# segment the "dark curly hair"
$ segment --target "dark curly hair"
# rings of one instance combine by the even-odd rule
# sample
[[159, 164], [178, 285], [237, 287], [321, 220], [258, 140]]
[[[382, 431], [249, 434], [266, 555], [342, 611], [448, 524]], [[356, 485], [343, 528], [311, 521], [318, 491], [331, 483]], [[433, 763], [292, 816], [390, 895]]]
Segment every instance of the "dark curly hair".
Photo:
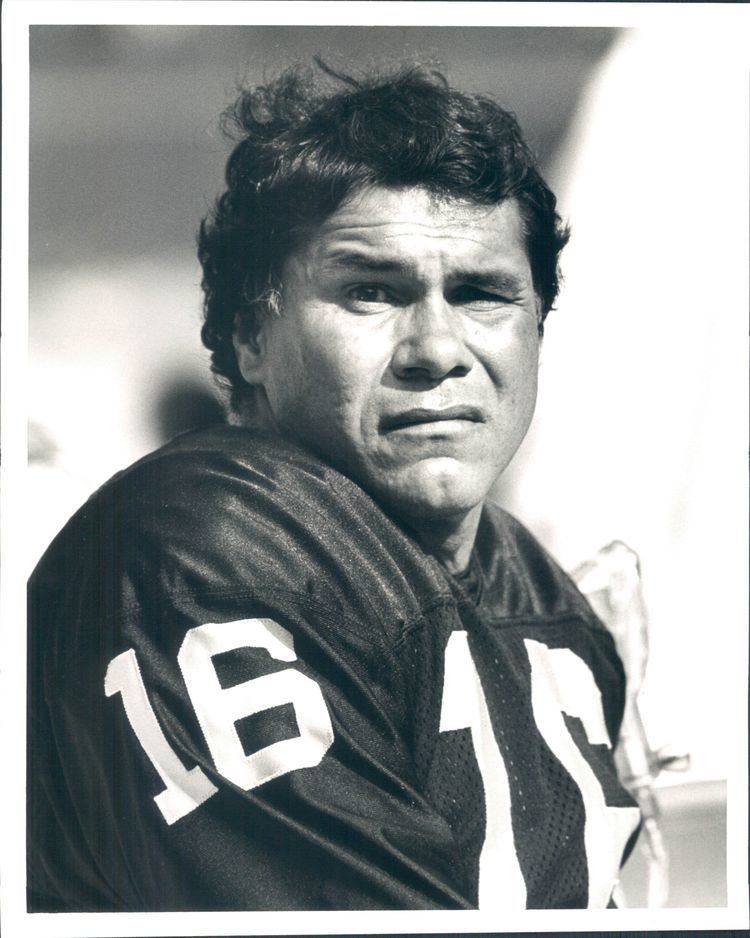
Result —
[[234, 331], [247, 338], [265, 315], [279, 311], [280, 270], [305, 230], [324, 222], [355, 189], [376, 185], [394, 188], [420, 186], [437, 195], [491, 206], [513, 197], [519, 206], [535, 289], [541, 301], [540, 331], [559, 289], [558, 257], [569, 236], [556, 211], [556, 199], [541, 176], [514, 116], [489, 98], [455, 91], [438, 71], [421, 67], [407, 67], [393, 74], [359, 80], [337, 73], [317, 59], [319, 70], [294, 68], [284, 72], [275, 81], [244, 92], [224, 115], [224, 131], [238, 141], [226, 164], [226, 189], [199, 229], [198, 254], [203, 270], [204, 309], [203, 342], [212, 351], [212, 370], [230, 386], [230, 408], [241, 413], [252, 399], [251, 389], [240, 374], [232, 341]]

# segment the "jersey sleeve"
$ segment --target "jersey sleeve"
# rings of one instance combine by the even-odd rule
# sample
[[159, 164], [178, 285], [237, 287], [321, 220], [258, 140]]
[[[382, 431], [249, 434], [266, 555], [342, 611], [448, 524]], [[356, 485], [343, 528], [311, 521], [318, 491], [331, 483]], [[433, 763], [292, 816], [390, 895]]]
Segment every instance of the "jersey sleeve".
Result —
[[[35, 573], [30, 591], [29, 854], [29, 905], [32, 910], [162, 910], [471, 908], [453, 877], [455, 840], [448, 824], [419, 793], [405, 735], [403, 678], [380, 610], [371, 607], [361, 584], [373, 571], [359, 570], [330, 532], [341, 502], [317, 489], [301, 494], [289, 484], [239, 473], [224, 457], [199, 468], [169, 468], [161, 460], [91, 501]], [[359, 545], [370, 536], [364, 530], [351, 535]]]

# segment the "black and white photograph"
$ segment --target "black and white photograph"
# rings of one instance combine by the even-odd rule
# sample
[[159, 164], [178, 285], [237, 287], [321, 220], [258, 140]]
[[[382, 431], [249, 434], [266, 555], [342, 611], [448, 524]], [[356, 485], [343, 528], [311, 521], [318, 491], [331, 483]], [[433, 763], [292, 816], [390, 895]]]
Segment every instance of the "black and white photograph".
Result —
[[0, 898], [4, 933], [19, 936], [747, 930], [748, 496], [748, 9], [741, 4], [269, 3], [9, 3], [3, 5], [2, 636], [5, 780]]

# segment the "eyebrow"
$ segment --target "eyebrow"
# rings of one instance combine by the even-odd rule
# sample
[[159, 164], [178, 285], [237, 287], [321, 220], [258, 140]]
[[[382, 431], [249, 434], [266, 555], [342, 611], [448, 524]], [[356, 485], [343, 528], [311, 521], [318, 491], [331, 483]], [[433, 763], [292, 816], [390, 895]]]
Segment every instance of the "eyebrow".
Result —
[[524, 281], [516, 275], [507, 271], [498, 270], [493, 272], [481, 271], [476, 271], [469, 269], [458, 269], [450, 273], [449, 280], [454, 283], [465, 283], [476, 287], [511, 293], [521, 291], [524, 286]]
[[353, 250], [333, 251], [326, 255], [324, 261], [326, 265], [333, 264], [337, 266], [368, 270], [375, 272], [389, 272], [408, 273], [413, 272], [414, 266], [398, 258], [379, 258]]
[[[414, 265], [397, 257], [376, 257], [354, 250], [339, 250], [327, 254], [324, 261], [326, 266], [330, 264], [339, 267], [370, 271], [374, 273], [396, 273], [408, 275], [415, 272]], [[448, 283], [466, 283], [477, 287], [512, 292], [519, 292], [523, 289], [524, 281], [513, 273], [501, 270], [491, 271], [479, 271], [468, 268], [460, 268], [450, 272], [448, 279]]]

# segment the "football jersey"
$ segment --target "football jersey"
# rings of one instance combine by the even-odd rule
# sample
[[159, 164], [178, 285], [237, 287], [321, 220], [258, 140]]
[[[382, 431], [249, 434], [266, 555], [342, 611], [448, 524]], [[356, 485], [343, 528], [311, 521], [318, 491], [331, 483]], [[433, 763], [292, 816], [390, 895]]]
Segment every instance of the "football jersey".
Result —
[[515, 909], [608, 906], [621, 862], [638, 824], [638, 809], [617, 780], [612, 754], [624, 705], [624, 675], [611, 638], [569, 579], [520, 524], [496, 507], [485, 505], [469, 568], [460, 578], [451, 576], [354, 483], [293, 444], [240, 428], [220, 427], [184, 435], [118, 475], [91, 497], [56, 538], [32, 575], [29, 594], [28, 901], [30, 911], [79, 910]]

